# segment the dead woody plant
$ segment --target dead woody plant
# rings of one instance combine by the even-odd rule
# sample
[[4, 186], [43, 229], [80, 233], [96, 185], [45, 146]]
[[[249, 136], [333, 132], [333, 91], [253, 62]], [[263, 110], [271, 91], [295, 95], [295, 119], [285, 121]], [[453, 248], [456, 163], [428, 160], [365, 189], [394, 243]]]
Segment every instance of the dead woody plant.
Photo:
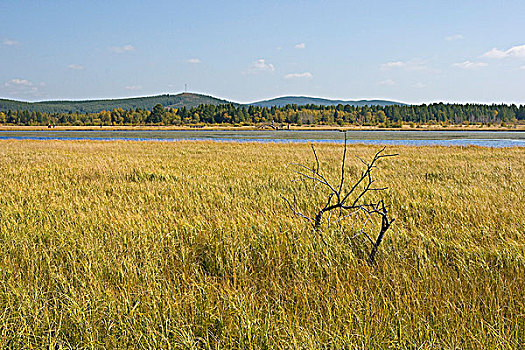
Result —
[[[372, 265], [375, 261], [376, 254], [385, 234], [391, 226], [395, 219], [390, 218], [384, 199], [369, 199], [369, 193], [385, 191], [388, 187], [374, 187], [375, 181], [372, 176], [373, 170], [377, 168], [376, 163], [383, 158], [396, 156], [399, 154], [384, 154], [385, 147], [378, 151], [369, 163], [357, 156], [356, 157], [366, 166], [358, 178], [350, 187], [346, 185], [345, 171], [347, 154], [347, 135], [344, 131], [345, 138], [339, 179], [334, 185], [321, 173], [319, 160], [315, 147], [311, 145], [316, 164], [312, 168], [302, 164], [292, 163], [298, 170], [294, 172], [301, 176], [301, 180], [310, 180], [314, 183], [313, 192], [320, 186], [326, 190], [326, 202], [321, 208], [315, 211], [313, 217], [304, 214], [298, 211], [287, 198], [281, 195], [294, 214], [308, 220], [315, 232], [320, 234], [323, 216], [327, 213], [329, 227], [332, 211], [338, 212], [337, 222], [350, 217], [364, 217], [363, 224], [355, 237], [359, 235], [364, 235], [370, 243], [372, 247], [368, 257], [368, 263]], [[380, 218], [380, 229], [376, 237], [366, 232], [365, 227], [376, 218]]]

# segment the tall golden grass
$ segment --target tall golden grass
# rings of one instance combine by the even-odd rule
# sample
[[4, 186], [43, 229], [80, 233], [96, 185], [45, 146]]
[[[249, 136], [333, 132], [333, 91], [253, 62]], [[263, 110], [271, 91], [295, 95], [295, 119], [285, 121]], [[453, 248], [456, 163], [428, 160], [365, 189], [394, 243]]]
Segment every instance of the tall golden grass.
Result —
[[[322, 197], [310, 193], [285, 164], [292, 162], [311, 164], [313, 158], [308, 144], [178, 142], [0, 141], [0, 348], [232, 348], [253, 349], [308, 348], [385, 349], [520, 349], [525, 347], [525, 148], [497, 149], [470, 147], [389, 147], [400, 156], [380, 162], [376, 175], [378, 183], [391, 187], [383, 194], [396, 221], [379, 250], [376, 269], [367, 266], [359, 238], [350, 239], [353, 230], [324, 229], [324, 244], [303, 219], [294, 216], [279, 195], [295, 198], [302, 210], [311, 210]], [[339, 170], [341, 146], [325, 144], [316, 146], [323, 168], [335, 180]], [[349, 146], [348, 154], [370, 159], [378, 146]], [[350, 159], [347, 173], [356, 178], [360, 168], [358, 160]]]

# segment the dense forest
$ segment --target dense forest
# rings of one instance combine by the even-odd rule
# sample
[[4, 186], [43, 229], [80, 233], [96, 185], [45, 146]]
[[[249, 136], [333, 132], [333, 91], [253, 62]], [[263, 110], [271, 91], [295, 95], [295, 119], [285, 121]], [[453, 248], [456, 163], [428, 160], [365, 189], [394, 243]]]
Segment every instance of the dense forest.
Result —
[[464, 124], [507, 124], [525, 121], [525, 106], [508, 105], [456, 104], [446, 104], [440, 103], [425, 105], [360, 106], [346, 105], [329, 106], [309, 105], [289, 105], [282, 107], [263, 107], [239, 105], [231, 103], [222, 105], [203, 104], [190, 108], [166, 108], [158, 104], [150, 110], [139, 108], [131, 109], [116, 108], [110, 111], [103, 111], [95, 113], [82, 112], [52, 113], [25, 110], [0, 112], [0, 125], [69, 125], [73, 126], [124, 125], [210, 125], [214, 124], [247, 125], [271, 124], [276, 125], [290, 124], [299, 125], [353, 125], [393, 127], [399, 126], [403, 123], [455, 125]]

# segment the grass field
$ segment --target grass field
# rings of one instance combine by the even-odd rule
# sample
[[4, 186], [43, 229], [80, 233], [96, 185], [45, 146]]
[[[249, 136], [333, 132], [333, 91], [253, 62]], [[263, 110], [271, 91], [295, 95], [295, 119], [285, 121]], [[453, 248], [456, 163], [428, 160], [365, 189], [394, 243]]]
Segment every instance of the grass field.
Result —
[[[324, 243], [304, 222], [289, 211], [279, 194], [296, 199], [303, 211], [312, 210], [321, 197], [308, 195], [306, 184], [290, 181], [298, 177], [285, 165], [293, 161], [312, 165], [312, 152], [307, 144], [283, 144], [176, 142], [0, 141], [0, 348], [158, 348], [251, 349], [308, 348], [385, 349], [521, 349], [525, 347], [525, 148], [497, 149], [470, 147], [390, 147], [387, 151], [401, 154], [378, 163], [377, 182], [391, 187], [383, 194], [396, 220], [380, 248], [375, 269], [369, 267], [363, 258], [362, 242], [349, 225], [323, 230]], [[322, 166], [334, 180], [338, 173], [341, 145], [317, 144]], [[353, 154], [368, 159], [379, 149], [374, 146], [349, 146], [348, 174], [355, 179], [361, 169]]]

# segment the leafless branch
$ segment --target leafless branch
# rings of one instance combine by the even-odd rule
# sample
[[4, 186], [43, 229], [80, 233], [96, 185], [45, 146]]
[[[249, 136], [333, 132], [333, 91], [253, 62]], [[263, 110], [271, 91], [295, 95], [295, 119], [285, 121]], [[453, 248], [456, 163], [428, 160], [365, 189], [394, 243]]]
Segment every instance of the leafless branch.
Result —
[[312, 219], [309, 217], [295, 210], [291, 203], [290, 203], [288, 199], [281, 195], [281, 199], [282, 198], [285, 200], [289, 207], [295, 215], [299, 216], [305, 219], [306, 219], [312, 223], [313, 223]]
[[[344, 145], [341, 164], [339, 181], [337, 186], [332, 185], [320, 171], [320, 162], [317, 153], [313, 144], [311, 146], [315, 160], [315, 169], [301, 164], [290, 164], [304, 170], [297, 170], [294, 172], [303, 178], [314, 181], [314, 191], [319, 183], [328, 189], [327, 198], [324, 206], [318, 210], [313, 218], [305, 215], [294, 209], [292, 204], [285, 197], [281, 196], [286, 202], [294, 214], [308, 220], [316, 233], [320, 231], [324, 213], [328, 213], [328, 227], [331, 223], [331, 211], [339, 209], [339, 218], [334, 222], [338, 223], [345, 218], [362, 213], [365, 217], [363, 225], [358, 235], [364, 235], [372, 245], [372, 249], [369, 255], [368, 262], [373, 265], [376, 254], [386, 232], [394, 221], [388, 217], [388, 212], [383, 199], [376, 201], [364, 201], [369, 193], [385, 191], [388, 187], [371, 187], [375, 182], [372, 175], [374, 169], [377, 169], [377, 162], [384, 158], [396, 156], [399, 154], [384, 154], [386, 147], [384, 147], [376, 153], [370, 162], [367, 162], [358, 156], [355, 157], [364, 164], [365, 168], [357, 180], [349, 188], [345, 187], [345, 175], [347, 148], [347, 135], [344, 131]], [[371, 216], [377, 217], [381, 219], [381, 227], [379, 233], [374, 240], [365, 230], [367, 224], [372, 222]], [[345, 215], [345, 211], [352, 211]]]

